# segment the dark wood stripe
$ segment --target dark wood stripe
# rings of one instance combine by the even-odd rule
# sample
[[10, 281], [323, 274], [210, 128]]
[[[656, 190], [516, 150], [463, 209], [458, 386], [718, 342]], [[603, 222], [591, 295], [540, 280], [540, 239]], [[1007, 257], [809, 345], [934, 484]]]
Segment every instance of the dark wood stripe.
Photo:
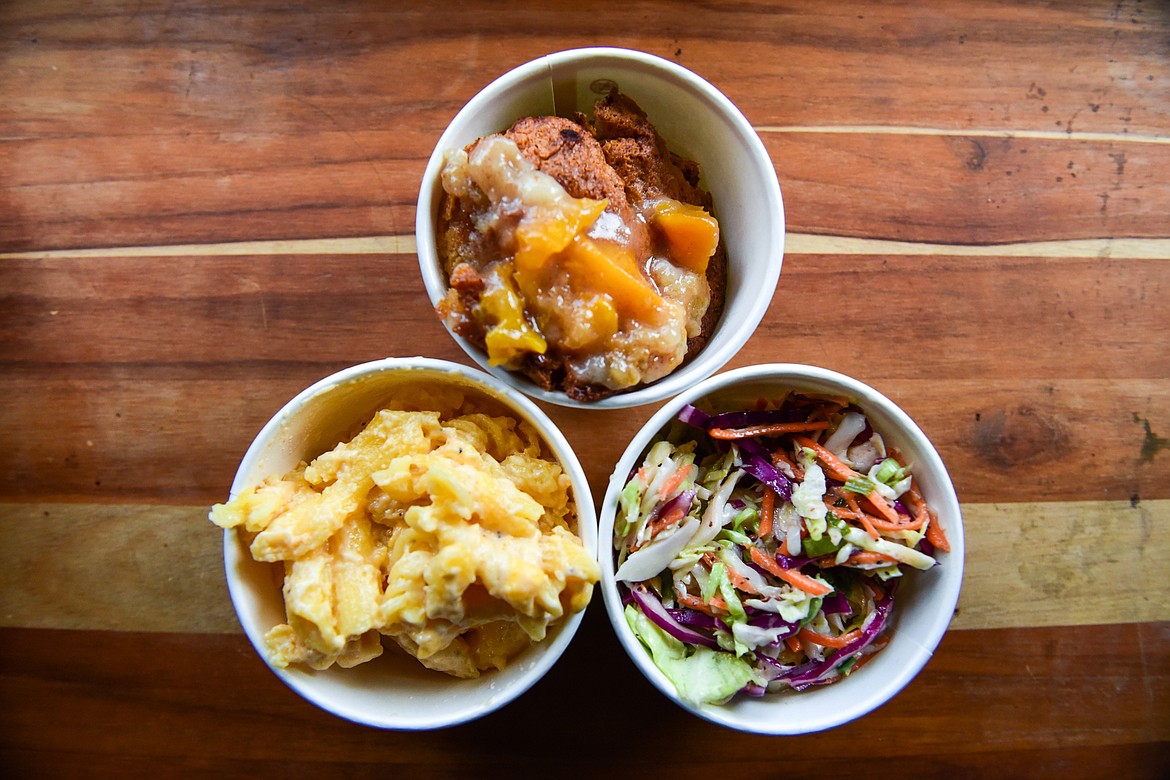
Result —
[[964, 775], [1095, 777], [1105, 767], [1125, 766], [1129, 777], [1161, 777], [1170, 767], [1170, 722], [1164, 715], [1170, 695], [1170, 623], [1122, 626], [950, 632], [923, 672], [902, 693], [870, 715], [829, 732], [781, 740], [742, 734], [704, 723], [668, 702], [640, 676], [618, 645], [600, 610], [590, 610], [580, 634], [557, 666], [529, 692], [503, 710], [470, 724], [438, 732], [409, 734], [376, 731], [342, 721], [299, 699], [269, 672], [242, 636], [88, 632], [0, 629], [0, 759], [7, 768], [46, 777], [91, 762], [138, 772], [170, 766], [175, 772], [221, 771], [237, 774], [255, 761], [311, 772], [351, 765], [367, 775], [376, 764], [394, 764], [400, 772], [478, 773], [562, 765], [570, 776], [622, 775], [647, 771], [646, 745], [668, 750], [671, 734], [687, 734], [686, 745], [675, 745], [689, 776], [708, 776], [719, 767], [748, 775], [808, 772], [856, 772], [860, 760], [867, 768], [929, 774], [958, 772]]
[[[0, 264], [0, 386], [5, 392], [0, 434], [9, 445], [0, 452], [0, 490], [13, 499], [145, 502], [205, 503], [220, 498], [252, 436], [292, 395], [336, 369], [391, 354], [420, 354], [470, 363], [432, 313], [418, 274], [403, 255], [296, 255], [10, 259]], [[1141, 338], [1170, 322], [1170, 263], [1139, 260], [804, 255], [787, 258], [774, 301], [759, 330], [729, 365], [799, 361], [839, 370], [872, 384], [905, 408], [934, 441], [951, 469], [963, 501], [995, 504], [1057, 495], [1063, 500], [1146, 500], [1170, 497], [1165, 465], [1170, 429], [1170, 358], [1157, 339]], [[566, 430], [599, 493], [629, 438], [654, 410], [653, 406], [607, 413], [607, 426], [595, 426], [589, 412], [549, 407], [550, 416]], [[43, 431], [64, 425], [60, 436], [43, 436]]]
[[[693, 68], [727, 94], [755, 126], [816, 127], [865, 123], [896, 127], [1170, 136], [1170, 113], [1162, 93], [1170, 75], [1165, 53], [1166, 10], [1155, 3], [1103, 4], [1087, 0], [1023, 12], [1008, 0], [914, 9], [852, 1], [824, 10], [776, 5], [691, 4], [681, 27], [676, 5], [650, 2], [537, 10], [512, 1], [468, 9], [436, 30], [427, 4], [359, 5], [318, 17], [232, 0], [196, 10], [149, 2], [124, 25], [115, 9], [94, 16], [12, 2], [0, 9], [6, 71], [20, 76], [0, 82], [0, 103], [14, 108], [0, 118], [1, 251], [409, 233], [424, 163], [450, 118], [489, 81], [539, 53], [600, 42], [641, 49]], [[1147, 206], [1166, 195], [1167, 146], [1093, 140], [879, 134], [764, 134], [784, 189], [792, 231], [962, 243], [1114, 236], [1170, 236], [1164, 211]], [[523, 35], [512, 34], [516, 18], [523, 17]]]

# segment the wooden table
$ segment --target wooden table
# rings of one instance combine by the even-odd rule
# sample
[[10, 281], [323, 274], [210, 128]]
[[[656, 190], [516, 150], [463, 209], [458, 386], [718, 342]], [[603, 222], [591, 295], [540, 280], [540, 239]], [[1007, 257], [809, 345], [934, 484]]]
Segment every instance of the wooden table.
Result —
[[[0, 764], [5, 777], [219, 774], [388, 776], [559, 773], [565, 776], [795, 776], [907, 770], [913, 774], [1166, 777], [1170, 767], [1170, 8], [1156, 1], [998, 2], [576, 3], [556, 12], [508, 0], [441, 4], [14, 0], [0, 4]], [[806, 738], [756, 738], [704, 723], [667, 702], [632, 668], [596, 601], [570, 650], [543, 682], [504, 710], [465, 726], [420, 735], [377, 731], [338, 720], [298, 698], [270, 673], [240, 633], [223, 581], [220, 532], [205, 519], [209, 504], [223, 499], [244, 449], [265, 420], [298, 390], [341, 367], [387, 355], [418, 353], [469, 363], [430, 310], [417, 268], [412, 228], [425, 159], [453, 114], [490, 79], [545, 52], [598, 43], [640, 49], [680, 62], [711, 81], [741, 107], [771, 154], [785, 197], [789, 241], [776, 297], [762, 325], [729, 367], [778, 360], [814, 363], [854, 375], [897, 400], [930, 434], [951, 470], [965, 512], [969, 554], [961, 605], [933, 660], [896, 699], [862, 720]], [[598, 497], [628, 435], [655, 409], [602, 412], [545, 407], [579, 452]]]

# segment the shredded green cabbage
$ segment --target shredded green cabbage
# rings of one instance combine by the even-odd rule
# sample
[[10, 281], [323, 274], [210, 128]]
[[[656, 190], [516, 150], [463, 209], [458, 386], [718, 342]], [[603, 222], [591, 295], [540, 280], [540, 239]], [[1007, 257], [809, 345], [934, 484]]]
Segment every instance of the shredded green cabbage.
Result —
[[698, 646], [688, 655], [688, 647], [662, 630], [632, 604], [625, 607], [625, 617], [630, 628], [651, 653], [652, 660], [674, 686], [682, 699], [696, 706], [708, 703], [717, 704], [727, 701], [754, 678], [752, 667], [740, 657]]
[[[794, 487], [791, 497], [791, 503], [805, 520], [810, 534], [818, 538], [823, 531], [823, 521], [827, 511], [823, 499], [827, 488], [825, 476], [821, 467], [816, 461], [816, 453], [810, 449], [804, 447], [801, 452], [801, 461], [805, 471], [805, 479]], [[814, 532], [814, 524], [818, 526]]]

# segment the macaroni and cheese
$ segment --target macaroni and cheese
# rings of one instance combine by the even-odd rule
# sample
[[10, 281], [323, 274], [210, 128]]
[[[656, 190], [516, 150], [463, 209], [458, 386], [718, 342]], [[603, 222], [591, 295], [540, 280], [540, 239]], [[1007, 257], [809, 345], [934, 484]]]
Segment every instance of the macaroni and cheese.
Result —
[[282, 565], [286, 623], [275, 626], [264, 636], [269, 660], [274, 666], [351, 667], [381, 655], [381, 636], [388, 636], [427, 667], [466, 679], [503, 666], [530, 643], [543, 639], [551, 623], [588, 605], [600, 568], [575, 534], [576, 514], [569, 478], [558, 463], [544, 455], [539, 435], [531, 426], [446, 386], [416, 386], [398, 391], [355, 436], [284, 475], [272, 477], [212, 509], [210, 519], [222, 528], [242, 528], [254, 559]]

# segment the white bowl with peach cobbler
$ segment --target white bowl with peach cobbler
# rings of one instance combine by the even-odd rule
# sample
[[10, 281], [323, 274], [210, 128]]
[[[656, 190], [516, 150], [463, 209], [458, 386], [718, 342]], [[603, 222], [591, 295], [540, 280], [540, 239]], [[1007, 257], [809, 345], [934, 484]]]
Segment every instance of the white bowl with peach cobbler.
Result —
[[616, 49], [583, 49], [557, 53], [525, 64], [494, 81], [464, 107], [442, 135], [429, 162], [420, 193], [416, 231], [420, 266], [432, 304], [454, 337], [482, 367], [537, 399], [563, 405], [611, 409], [661, 401], [717, 371], [742, 347], [767, 309], [778, 279], [783, 253], [784, 219], [780, 192], [771, 161], [750, 124], [721, 92], [680, 65], [642, 53]]

